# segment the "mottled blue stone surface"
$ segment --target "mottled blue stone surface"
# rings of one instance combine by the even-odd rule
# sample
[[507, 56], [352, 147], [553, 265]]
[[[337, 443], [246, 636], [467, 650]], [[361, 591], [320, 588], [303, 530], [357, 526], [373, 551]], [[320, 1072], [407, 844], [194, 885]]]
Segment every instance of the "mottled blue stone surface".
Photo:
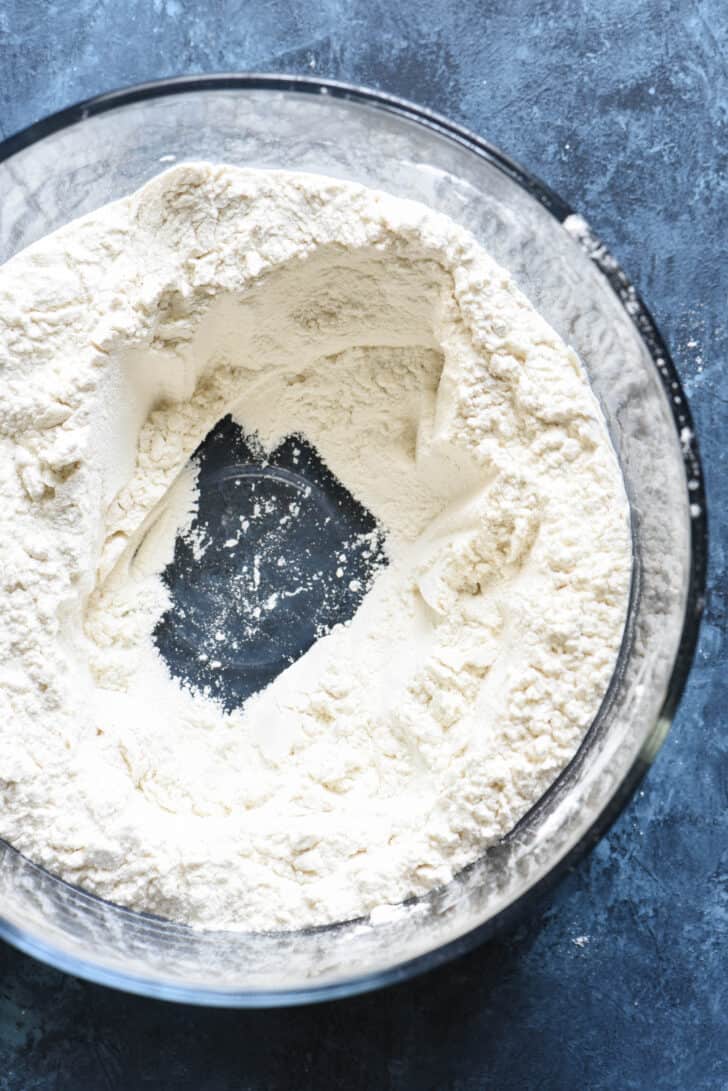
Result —
[[406, 985], [368, 996], [307, 1009], [272, 1012], [204, 1011], [133, 998], [75, 980], [0, 945], [0, 1091], [108, 1089], [377, 1089], [596, 1091], [728, 1088], [728, 683], [726, 672], [726, 419], [728, 415], [726, 241], [728, 237], [728, 12], [724, 0], [456, 0], [349, 0], [248, 2], [244, 0], [4, 0], [0, 5], [0, 135], [8, 135], [51, 111], [109, 88], [167, 75], [208, 71], [253, 70], [318, 74], [371, 85], [413, 99], [477, 130], [543, 178], [592, 223], [636, 282], [669, 342], [695, 414], [707, 474], [712, 520], [712, 571], [706, 620], [689, 685], [668, 741], [639, 793], [610, 834], [561, 886], [547, 908], [508, 937]]

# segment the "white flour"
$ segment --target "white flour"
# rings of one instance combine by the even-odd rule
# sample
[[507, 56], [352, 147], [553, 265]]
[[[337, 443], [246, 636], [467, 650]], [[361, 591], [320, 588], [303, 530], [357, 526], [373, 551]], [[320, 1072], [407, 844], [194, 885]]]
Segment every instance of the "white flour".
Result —
[[[608, 686], [622, 634], [630, 574], [628, 512], [622, 482], [598, 407], [575, 357], [466, 231], [420, 205], [316, 176], [191, 164], [173, 169], [139, 192], [45, 238], [0, 269], [0, 547], [2, 551], [0, 655], [0, 834], [48, 869], [113, 901], [205, 926], [248, 928], [294, 927], [351, 917], [443, 883], [513, 826], [571, 759]], [[158, 574], [171, 555], [175, 530], [191, 523], [197, 490], [186, 459], [218, 419], [230, 412], [269, 449], [290, 434], [302, 434], [384, 529], [388, 559], [350, 624], [334, 629], [244, 707], [226, 716], [214, 701], [173, 681], [150, 636], [169, 599]]]

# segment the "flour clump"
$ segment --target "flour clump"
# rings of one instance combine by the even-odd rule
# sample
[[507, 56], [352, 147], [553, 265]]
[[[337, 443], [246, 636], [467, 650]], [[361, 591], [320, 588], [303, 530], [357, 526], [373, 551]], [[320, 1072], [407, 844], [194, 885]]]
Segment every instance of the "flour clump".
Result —
[[[189, 163], [162, 174], [137, 192], [41, 240], [0, 268], [0, 533], [3, 561], [0, 571], [0, 835], [48, 870], [111, 901], [203, 927], [246, 929], [293, 928], [351, 918], [440, 886], [514, 826], [571, 760], [605, 696], [622, 637], [631, 571], [629, 517], [623, 482], [601, 413], [576, 357], [466, 230], [420, 204], [315, 175]], [[207, 686], [173, 677], [155, 635], [173, 605], [163, 573], [181, 539], [202, 566], [208, 546], [200, 529], [197, 447], [221, 420], [230, 418], [265, 460], [298, 436], [373, 520], [333, 565], [359, 604], [350, 620], [319, 629], [309, 649], [246, 701], [230, 708]], [[246, 641], [282, 604], [275, 592], [256, 598], [262, 553], [246, 553], [251, 520], [241, 517], [222, 543], [247, 569]], [[367, 547], [378, 559], [365, 583], [347, 573], [348, 554]], [[223, 661], [203, 647], [205, 670]]]

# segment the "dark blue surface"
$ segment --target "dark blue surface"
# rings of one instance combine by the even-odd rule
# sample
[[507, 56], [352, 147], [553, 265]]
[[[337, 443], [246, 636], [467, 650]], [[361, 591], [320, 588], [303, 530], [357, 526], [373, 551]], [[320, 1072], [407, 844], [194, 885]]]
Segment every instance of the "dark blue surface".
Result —
[[702, 445], [711, 506], [712, 572], [708, 608], [694, 670], [670, 737], [643, 788], [608, 837], [561, 887], [546, 909], [514, 934], [423, 978], [381, 993], [315, 1008], [272, 1012], [202, 1011], [128, 997], [66, 977], [4, 947], [0, 948], [0, 1091], [123, 1089], [376, 1089], [606, 1091], [728, 1088], [728, 682], [725, 641], [728, 372], [728, 311], [725, 249], [728, 232], [728, 14], [724, 0], [545, 0], [478, 3], [474, 0], [352, 0], [251, 2], [178, 0], [5, 1], [0, 7], [0, 132], [6, 136], [58, 107], [116, 86], [171, 74], [244, 69], [324, 75], [383, 88], [437, 110], [481, 133], [539, 175], [588, 218], [636, 282], [668, 340], [689, 396]]
[[[170, 607], [159, 620], [152, 637], [172, 673], [195, 690], [212, 695], [229, 711], [241, 707], [251, 695], [263, 689], [328, 631], [353, 617], [380, 566], [385, 563], [384, 540], [373, 517], [329, 471], [316, 452], [301, 436], [289, 436], [267, 455], [228, 415], [213, 428], [192, 457], [199, 467], [197, 512], [191, 527], [206, 544], [201, 557], [189, 538], [177, 538], [173, 560], [161, 574], [171, 596]], [[257, 556], [255, 566], [243, 562], [250, 555]], [[251, 625], [251, 607], [259, 611]]]

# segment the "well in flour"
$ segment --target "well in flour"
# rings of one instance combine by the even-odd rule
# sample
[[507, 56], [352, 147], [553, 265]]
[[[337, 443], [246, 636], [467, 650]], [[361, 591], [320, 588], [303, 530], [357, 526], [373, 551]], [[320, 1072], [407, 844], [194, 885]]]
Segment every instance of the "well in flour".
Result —
[[227, 711], [242, 706], [251, 695], [264, 688], [318, 639], [353, 616], [382, 564], [386, 563], [382, 531], [371, 516], [332, 475], [302, 437], [288, 438], [268, 455], [228, 417], [217, 425], [194, 455], [200, 496], [193, 522], [176, 540], [173, 559], [160, 574], [169, 592], [171, 603], [152, 631], [153, 639], [174, 677], [218, 700]]

